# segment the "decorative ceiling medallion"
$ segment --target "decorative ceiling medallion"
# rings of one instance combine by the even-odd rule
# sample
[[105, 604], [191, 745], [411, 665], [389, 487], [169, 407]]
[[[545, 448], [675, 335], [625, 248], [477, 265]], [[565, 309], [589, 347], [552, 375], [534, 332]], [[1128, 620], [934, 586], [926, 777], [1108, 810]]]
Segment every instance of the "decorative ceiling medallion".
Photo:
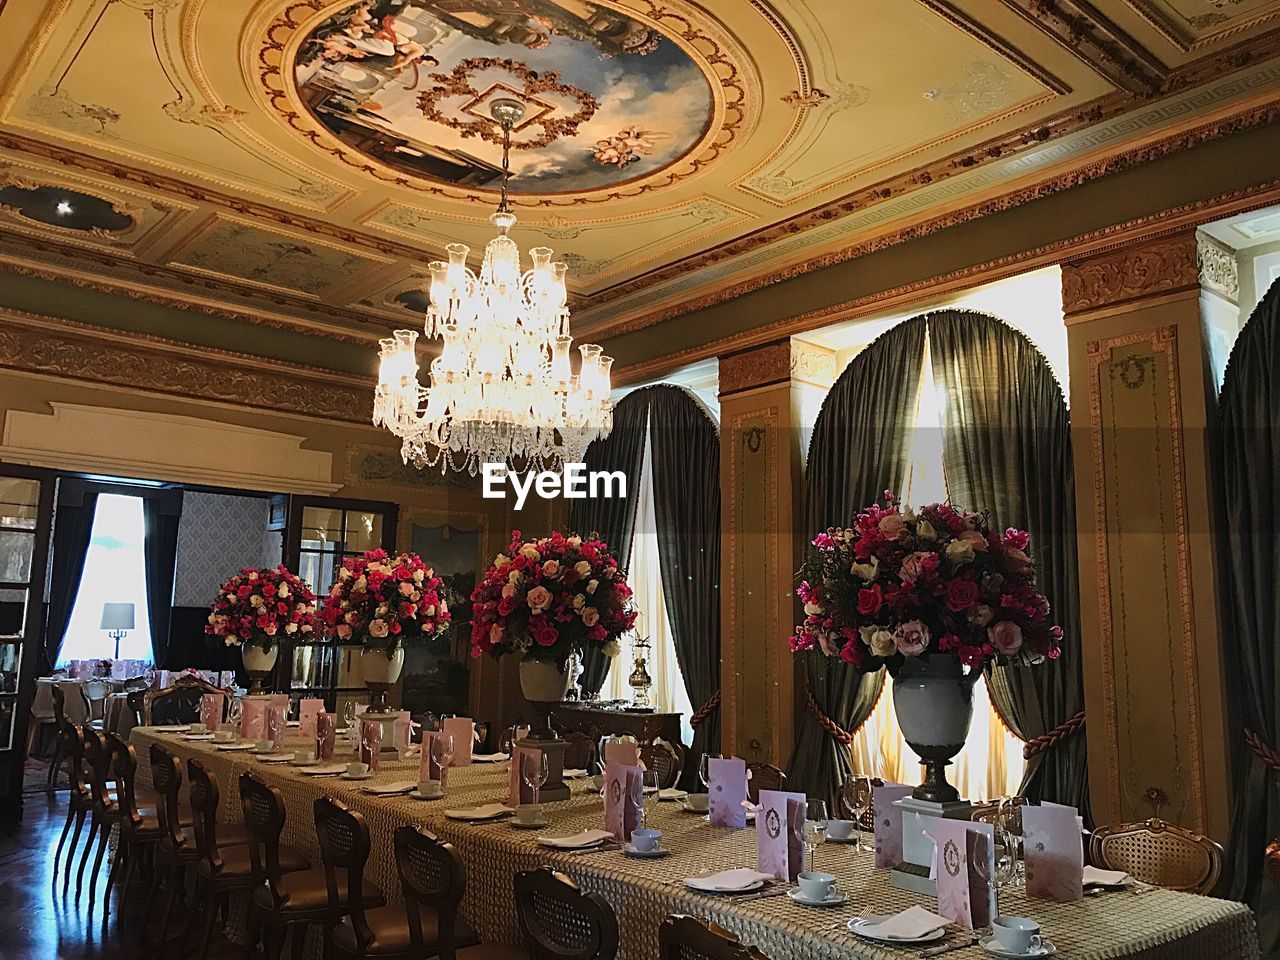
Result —
[[484, 122], [492, 98], [516, 96], [530, 105], [521, 126], [513, 130], [512, 188], [524, 195], [522, 206], [547, 206], [606, 201], [662, 188], [703, 169], [736, 139], [745, 119], [747, 95], [740, 70], [719, 43], [685, 14], [649, 1], [644, 15], [591, 0], [366, 0], [338, 5], [309, 0], [288, 5], [268, 26], [258, 57], [258, 76], [271, 107], [316, 146], [377, 179], [456, 199], [476, 199], [478, 191], [496, 190], [501, 150], [492, 121]]
[[8, 183], [0, 184], [0, 212], [43, 225], [69, 231], [87, 233], [100, 238], [115, 238], [132, 231], [138, 224], [136, 211], [125, 209], [110, 201], [89, 194], [59, 186], [39, 184], [14, 175], [7, 175]]

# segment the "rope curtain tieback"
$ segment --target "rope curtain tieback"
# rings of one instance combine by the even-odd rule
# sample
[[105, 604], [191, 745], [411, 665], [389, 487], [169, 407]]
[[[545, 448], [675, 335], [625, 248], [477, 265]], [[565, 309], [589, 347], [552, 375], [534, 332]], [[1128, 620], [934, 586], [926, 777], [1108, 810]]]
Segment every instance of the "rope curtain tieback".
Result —
[[825, 714], [814, 699], [811, 688], [806, 684], [805, 691], [805, 705], [810, 713], [823, 728], [834, 739], [843, 746], [849, 746], [853, 739], [853, 734], [846, 730]]
[[1025, 742], [1023, 751], [1024, 759], [1029, 760], [1055, 746], [1061, 741], [1081, 730], [1085, 724], [1085, 712], [1082, 710], [1068, 720], [1041, 736], [1035, 737]]
[[1245, 742], [1255, 754], [1273, 770], [1280, 772], [1280, 754], [1274, 749], [1259, 735], [1246, 727], [1245, 732]]
[[719, 689], [690, 717], [690, 723], [691, 727], [696, 727], [706, 720], [719, 707], [721, 700], [721, 692]]

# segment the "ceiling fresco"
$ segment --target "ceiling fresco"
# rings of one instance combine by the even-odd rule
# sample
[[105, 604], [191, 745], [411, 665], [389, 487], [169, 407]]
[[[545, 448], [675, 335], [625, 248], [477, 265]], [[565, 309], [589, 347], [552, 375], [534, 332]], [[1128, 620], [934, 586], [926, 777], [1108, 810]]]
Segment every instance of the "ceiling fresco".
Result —
[[[576, 334], [608, 339], [742, 292], [1096, 176], [1116, 157], [1135, 162], [1219, 133], [1276, 108], [1280, 86], [1280, 0], [716, 0], [52, 0], [0, 5], [0, 187], [13, 187], [0, 200], [0, 267], [139, 298], [184, 303], [249, 322], [368, 344], [421, 311], [424, 268], [451, 241], [484, 246], [500, 174], [500, 137], [487, 112], [494, 96], [518, 94], [530, 107], [513, 135], [512, 190], [519, 246], [549, 245], [567, 262]], [[65, 201], [85, 219], [71, 223], [57, 210]]]

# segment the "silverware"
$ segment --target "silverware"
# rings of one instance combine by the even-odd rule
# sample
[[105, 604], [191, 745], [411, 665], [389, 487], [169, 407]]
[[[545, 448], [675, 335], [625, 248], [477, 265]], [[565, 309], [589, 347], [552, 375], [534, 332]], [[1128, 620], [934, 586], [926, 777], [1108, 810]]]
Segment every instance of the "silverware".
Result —
[[965, 939], [950, 943], [927, 948], [921, 951], [919, 955], [922, 958], [929, 958], [939, 956], [954, 951], [971, 947], [979, 942], [980, 937], [975, 935]]

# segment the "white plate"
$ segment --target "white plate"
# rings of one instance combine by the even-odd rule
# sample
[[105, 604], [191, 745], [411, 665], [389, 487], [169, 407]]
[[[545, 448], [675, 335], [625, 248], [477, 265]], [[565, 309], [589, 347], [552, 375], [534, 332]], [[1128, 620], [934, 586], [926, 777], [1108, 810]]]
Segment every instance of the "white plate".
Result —
[[567, 769], [562, 772], [562, 778], [567, 780], [570, 779], [584, 779], [588, 777], [588, 772], [584, 769]]
[[658, 791], [658, 797], [659, 801], [682, 801], [688, 796], [688, 792], [683, 790], [668, 788], [664, 788]]
[[287, 763], [292, 761], [294, 757], [294, 752], [279, 752], [281, 753], [259, 754], [257, 755], [260, 762], [267, 763]]
[[867, 917], [855, 918], [848, 921], [847, 928], [857, 936], [880, 943], [893, 944], [920, 944], [936, 942], [945, 936], [945, 927], [940, 927], [922, 937], [913, 939], [880, 937], [875, 930], [881, 922], [889, 919], [894, 915], [872, 915]]
[[979, 944], [986, 952], [998, 957], [1007, 958], [1020, 958], [1020, 960], [1029, 960], [1050, 957], [1056, 955], [1056, 949], [1050, 940], [1044, 939], [1039, 949], [1024, 953], [1014, 953], [1001, 946], [996, 940], [994, 935], [988, 935], [979, 940]]
[[587, 849], [596, 847], [613, 838], [608, 831], [598, 830], [586, 830], [573, 835], [555, 837], [547, 836], [538, 836], [537, 841], [540, 845], [557, 849], [572, 850]]
[[400, 796], [416, 790], [416, 782], [403, 781], [384, 784], [373, 784], [363, 787], [361, 791], [374, 796]]
[[648, 851], [639, 851], [630, 843], [626, 843], [622, 848], [624, 855], [635, 858], [644, 859], [655, 859], [664, 857], [670, 854], [670, 850], [660, 846]]
[[186, 733], [182, 735], [182, 739], [192, 741], [208, 741], [214, 739], [214, 735], [211, 731], [204, 733]]
[[839, 893], [834, 897], [829, 897], [823, 900], [813, 900], [806, 897], [797, 889], [788, 890], [786, 894], [792, 901], [802, 905], [816, 907], [827, 907], [844, 905], [848, 899], [847, 895]]
[[345, 775], [346, 768], [345, 764], [324, 764], [303, 768], [301, 771], [304, 775], [316, 777], [321, 777], [341, 775]]
[[684, 878], [683, 882], [686, 887], [702, 892], [717, 893], [731, 893], [746, 892], [761, 888], [770, 877], [750, 868], [737, 868], [699, 877]]
[[185, 725], [163, 725], [152, 728], [158, 733], [180, 733], [189, 732], [189, 726]]
[[300, 728], [300, 721], [296, 720], [291, 720], [286, 722], [286, 726], [290, 728]]
[[359, 774], [352, 774], [347, 772], [341, 773], [341, 778], [345, 780], [358, 781], [368, 780], [374, 776], [373, 771], [366, 771], [365, 773]]
[[481, 807], [466, 809], [445, 810], [445, 816], [451, 819], [472, 822], [480, 822], [494, 820], [508, 815], [514, 812], [513, 808], [502, 804], [492, 804]]
[[222, 751], [244, 751], [253, 749], [253, 744], [249, 742], [243, 742], [239, 743], [215, 743], [215, 749]]

